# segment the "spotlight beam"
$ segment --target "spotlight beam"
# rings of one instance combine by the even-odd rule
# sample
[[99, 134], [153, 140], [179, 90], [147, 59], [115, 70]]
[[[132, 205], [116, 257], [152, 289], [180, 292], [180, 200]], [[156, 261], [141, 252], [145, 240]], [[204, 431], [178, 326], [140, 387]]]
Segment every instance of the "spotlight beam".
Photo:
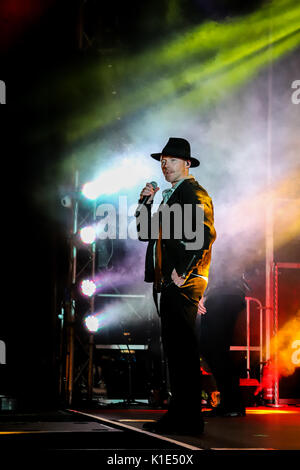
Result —
[[[85, 69], [80, 68], [80, 74], [73, 70], [64, 74], [64, 80], [59, 75], [53, 81], [53, 95], [57, 96], [57, 101], [65, 104], [66, 108], [71, 109], [70, 115], [61, 117], [57, 124], [57, 130], [64, 129], [64, 137], [67, 142], [77, 142], [115, 123], [117, 119], [123, 119], [153, 107], [166, 107], [166, 102], [176, 106], [178, 94], [182, 94], [188, 101], [182, 100], [182, 109], [194, 109], [198, 112], [220, 99], [219, 88], [206, 87], [206, 100], [201, 92], [202, 82], [214, 80], [216, 73], [224, 74], [228, 66], [239, 67], [242, 59], [246, 60], [251, 53], [261, 55], [266, 47], [276, 45], [277, 52], [271, 50], [270, 56], [275, 60], [299, 46], [300, 40], [296, 35], [293, 41], [288, 37], [299, 29], [300, 4], [294, 0], [274, 0], [267, 3], [253, 13], [218, 23], [210, 21], [205, 22], [185, 33], [164, 41], [157, 46], [138, 55], [125, 57], [118, 56], [112, 64], [89, 63]], [[225, 74], [221, 97], [235, 88], [244, 84], [270, 62], [263, 54], [258, 62], [243, 66], [248, 72], [242, 73], [238, 68], [235, 74]], [[111, 96], [104, 95], [103, 90], [107, 90], [112, 78], [118, 93]], [[100, 96], [99, 100], [89, 101], [81, 90], [89, 90], [90, 96]], [[39, 99], [44, 102], [44, 91], [46, 87], [41, 87]], [[278, 47], [278, 40], [287, 40], [282, 48]], [[194, 97], [187, 92], [195, 90]], [[80, 106], [73, 105], [80, 100]]]
[[[299, 5], [286, 11], [273, 8], [260, 10], [256, 15], [223, 24], [211, 25], [217, 40], [216, 49], [203, 60], [191, 60], [192, 54], [199, 54], [202, 50], [210, 47], [211, 34], [202, 34], [202, 28], [206, 31], [207, 25], [201, 26], [195, 35], [203, 39], [202, 43], [191, 39], [190, 49], [182, 48], [182, 55], [176, 54], [178, 64], [173, 58], [176, 70], [172, 71], [160, 70], [160, 66], [155, 66], [154, 76], [148, 77], [143, 68], [144, 58], [141, 58], [141, 70], [136, 65], [134, 74], [130, 76], [125, 62], [122, 74], [120, 69], [119, 83], [116, 87], [121, 90], [117, 101], [112, 101], [102, 114], [98, 106], [92, 107], [85, 117], [85, 123], [79, 118], [69, 122], [71, 131], [69, 135], [70, 140], [79, 138], [88, 132], [92, 132], [97, 128], [105, 127], [114, 122], [117, 113], [121, 118], [152, 106], [165, 105], [167, 100], [176, 106], [178, 94], [183, 93], [183, 97], [190, 94], [185, 92], [214, 79], [216, 73], [226, 78], [222, 88], [224, 95], [235, 86], [244, 84], [270, 62], [271, 56], [274, 60], [300, 45], [299, 31], [300, 15]], [[212, 85], [206, 89], [205, 96], [200, 87], [190, 101], [199, 109], [205, 103], [214, 101], [219, 98], [219, 88]], [[245, 62], [253, 55], [257, 54], [259, 58], [250, 63]], [[242, 59], [246, 72], [242, 74], [239, 69]], [[160, 52], [157, 50], [157, 60], [150, 62], [155, 64], [160, 62]], [[227, 67], [237, 67], [237, 71], [229, 70], [226, 76]], [[265, 52], [268, 47], [272, 47], [267, 58]], [[288, 40], [279, 47], [278, 41]], [[185, 102], [183, 98], [180, 105], [185, 109]], [[130, 82], [134, 75], [134, 84]], [[289, 38], [295, 33], [294, 39]], [[231, 80], [233, 74], [236, 80]], [[286, 6], [286, 1], [281, 4]], [[272, 17], [267, 16], [272, 12]]]

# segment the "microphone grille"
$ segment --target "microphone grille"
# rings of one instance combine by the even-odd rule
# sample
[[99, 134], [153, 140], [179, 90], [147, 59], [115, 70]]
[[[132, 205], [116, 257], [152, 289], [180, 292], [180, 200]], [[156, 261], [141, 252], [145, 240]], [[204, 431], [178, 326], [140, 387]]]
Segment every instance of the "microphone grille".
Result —
[[156, 189], [158, 185], [157, 182], [153, 181], [149, 184], [151, 184], [154, 190]]

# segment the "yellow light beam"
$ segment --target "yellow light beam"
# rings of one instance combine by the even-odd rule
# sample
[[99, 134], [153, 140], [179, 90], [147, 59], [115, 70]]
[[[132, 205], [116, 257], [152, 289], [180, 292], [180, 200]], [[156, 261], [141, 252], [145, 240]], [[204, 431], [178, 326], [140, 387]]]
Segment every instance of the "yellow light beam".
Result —
[[[300, 8], [292, 14], [288, 13], [289, 23], [282, 23], [278, 31], [273, 31], [271, 37], [269, 30], [264, 31], [261, 38], [250, 37], [249, 41], [240, 45], [238, 39], [235, 47], [220, 49], [218, 54], [199, 63], [196, 61], [188, 67], [173, 74], [167, 74], [160, 75], [151, 83], [141, 80], [141, 84], [131, 84], [129, 79], [120, 84], [119, 94], [115, 100], [110, 100], [104, 108], [104, 112], [100, 110], [98, 106], [94, 104], [82, 115], [71, 118], [68, 122], [67, 137], [69, 141], [79, 138], [96, 129], [107, 126], [118, 118], [121, 119], [141, 109], [146, 109], [152, 106], [166, 108], [166, 100], [173, 101], [173, 106], [181, 105], [182, 109], [200, 107], [205, 104], [214, 102], [229, 91], [251, 79], [260, 69], [269, 64], [270, 60], [275, 60], [285, 53], [290, 51], [300, 45]], [[232, 24], [219, 26], [224, 29], [230, 28]], [[267, 48], [272, 46], [271, 51]], [[181, 92], [182, 96], [177, 98]]]

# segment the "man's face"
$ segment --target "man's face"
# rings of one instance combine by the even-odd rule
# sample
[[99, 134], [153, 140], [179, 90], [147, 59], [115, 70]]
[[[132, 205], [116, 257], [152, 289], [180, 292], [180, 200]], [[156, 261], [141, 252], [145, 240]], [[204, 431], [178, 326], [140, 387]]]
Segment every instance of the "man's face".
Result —
[[161, 166], [165, 179], [173, 185], [180, 180], [187, 176], [189, 172], [189, 166], [186, 161], [182, 159], [169, 156], [161, 156]]

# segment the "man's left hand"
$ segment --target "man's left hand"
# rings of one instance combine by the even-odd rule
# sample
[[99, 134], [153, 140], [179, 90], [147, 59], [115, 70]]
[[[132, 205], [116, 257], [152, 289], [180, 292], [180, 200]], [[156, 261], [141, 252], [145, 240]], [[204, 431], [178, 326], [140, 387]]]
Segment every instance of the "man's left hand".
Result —
[[171, 275], [171, 278], [176, 286], [180, 287], [184, 284], [185, 280], [186, 279], [178, 275], [175, 268], [174, 268]]
[[198, 312], [196, 312], [200, 315], [205, 315], [207, 312], [206, 308], [204, 304], [205, 300], [204, 297], [200, 297], [202, 298], [199, 300], [198, 308]]

